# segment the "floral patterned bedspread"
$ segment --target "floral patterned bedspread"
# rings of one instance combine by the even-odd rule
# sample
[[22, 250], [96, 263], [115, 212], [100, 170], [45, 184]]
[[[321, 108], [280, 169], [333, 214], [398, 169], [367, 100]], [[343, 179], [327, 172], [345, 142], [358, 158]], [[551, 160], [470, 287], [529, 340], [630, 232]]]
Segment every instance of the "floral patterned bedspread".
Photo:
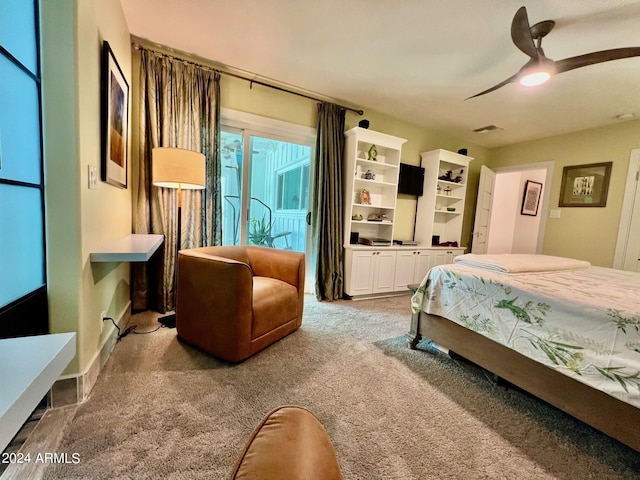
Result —
[[441, 316], [494, 340], [562, 373], [635, 406], [640, 407], [640, 274], [598, 267], [547, 272], [508, 274], [454, 264], [433, 268], [425, 278], [411, 300], [413, 310]]

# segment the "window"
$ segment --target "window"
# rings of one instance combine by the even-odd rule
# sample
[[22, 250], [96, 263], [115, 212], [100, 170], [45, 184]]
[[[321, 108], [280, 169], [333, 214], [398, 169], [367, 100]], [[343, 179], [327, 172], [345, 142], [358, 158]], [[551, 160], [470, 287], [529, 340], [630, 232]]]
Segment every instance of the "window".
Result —
[[0, 2], [0, 119], [0, 338], [48, 332], [48, 322], [45, 276], [44, 189], [42, 162], [40, 70], [38, 41], [38, 1]]
[[277, 179], [277, 203], [276, 208], [279, 210], [306, 210], [308, 203], [309, 175], [309, 163], [307, 163], [279, 173]]

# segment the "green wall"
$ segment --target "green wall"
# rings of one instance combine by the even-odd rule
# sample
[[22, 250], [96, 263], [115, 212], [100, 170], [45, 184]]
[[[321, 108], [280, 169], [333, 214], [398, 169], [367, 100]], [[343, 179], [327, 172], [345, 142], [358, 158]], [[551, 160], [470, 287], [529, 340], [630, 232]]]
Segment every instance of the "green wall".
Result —
[[[558, 209], [562, 212], [560, 218], [547, 218], [542, 254], [562, 256], [583, 259], [599, 266], [612, 267], [631, 150], [640, 148], [640, 120], [636, 120], [608, 126], [576, 132], [518, 144], [491, 150], [487, 165], [491, 168], [550, 161], [554, 162], [553, 178], [550, 193], [550, 209]], [[563, 170], [564, 166], [606, 162], [613, 162], [611, 177], [606, 207], [579, 207], [559, 208], [558, 204]]]
[[113, 326], [107, 323], [103, 333], [100, 319], [102, 311], [117, 320], [126, 312], [129, 304], [129, 264], [90, 264], [89, 257], [91, 251], [131, 233], [131, 189], [118, 189], [98, 180], [97, 190], [88, 190], [88, 165], [94, 166], [100, 171], [101, 147], [100, 134], [100, 59], [102, 40], [108, 40], [127, 78], [131, 69], [130, 37], [119, 0], [59, 0], [41, 2], [41, 47], [43, 82], [43, 130], [45, 177], [45, 199], [47, 239], [47, 277], [49, 291], [50, 329], [51, 333], [77, 331], [77, 355], [66, 371], [68, 375], [84, 372], [97, 356]]

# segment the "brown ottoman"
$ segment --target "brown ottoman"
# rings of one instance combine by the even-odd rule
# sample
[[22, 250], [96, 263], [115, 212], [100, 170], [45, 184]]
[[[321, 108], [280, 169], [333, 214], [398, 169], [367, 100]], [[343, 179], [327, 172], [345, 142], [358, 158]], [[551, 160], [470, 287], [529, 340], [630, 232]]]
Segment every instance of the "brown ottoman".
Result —
[[325, 429], [315, 415], [305, 408], [297, 406], [282, 406], [269, 413], [260, 423], [249, 439], [231, 475], [230, 480], [250, 479], [259, 480], [339, 480], [343, 479], [331, 441]]

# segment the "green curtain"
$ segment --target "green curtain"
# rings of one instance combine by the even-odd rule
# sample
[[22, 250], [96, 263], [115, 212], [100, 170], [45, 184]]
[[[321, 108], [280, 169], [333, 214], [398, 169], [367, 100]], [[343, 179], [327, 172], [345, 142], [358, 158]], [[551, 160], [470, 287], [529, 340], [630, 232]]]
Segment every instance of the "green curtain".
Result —
[[312, 214], [312, 232], [316, 257], [315, 292], [318, 300], [335, 300], [343, 297], [343, 196], [342, 169], [344, 142], [345, 109], [332, 103], [323, 102], [318, 104], [318, 115], [316, 149], [316, 173], [314, 177], [313, 195], [315, 210]]
[[135, 265], [133, 269], [133, 310], [157, 309], [162, 312], [174, 310], [174, 279], [177, 236], [177, 189], [157, 188], [151, 184], [151, 152], [154, 147], [176, 147], [200, 152], [205, 155], [207, 179], [205, 190], [182, 190], [181, 249], [221, 244], [221, 214], [219, 136], [219, 112], [220, 74], [210, 68], [147, 49], [141, 48], [141, 62], [139, 104], [139, 139], [137, 204], [134, 209], [134, 233], [153, 233], [165, 235], [164, 247], [155, 260], [147, 265]]

